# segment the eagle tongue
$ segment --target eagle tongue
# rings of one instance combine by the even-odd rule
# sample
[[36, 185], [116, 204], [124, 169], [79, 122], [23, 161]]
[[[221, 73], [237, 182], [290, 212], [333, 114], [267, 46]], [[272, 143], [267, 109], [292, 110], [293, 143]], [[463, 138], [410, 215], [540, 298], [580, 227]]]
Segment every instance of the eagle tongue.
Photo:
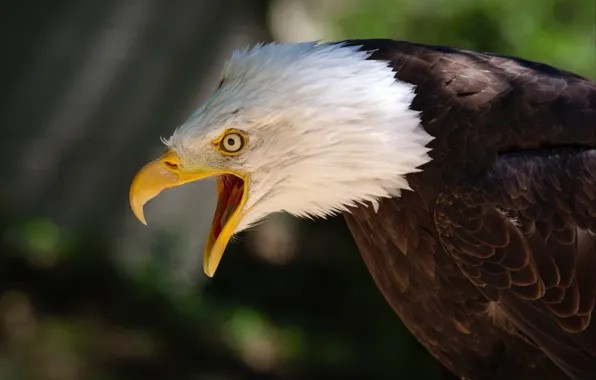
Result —
[[218, 195], [218, 202], [213, 223], [213, 233], [216, 240], [229, 218], [234, 212], [239, 205], [243, 194], [243, 181], [240, 179], [232, 175], [225, 175], [217, 179], [220, 181], [220, 192]]
[[225, 210], [224, 210], [221, 221], [221, 229], [225, 224], [231, 215], [232, 215], [239, 205], [242, 196], [243, 190], [242, 185], [242, 181], [238, 179], [233, 182], [232, 187], [229, 192]]

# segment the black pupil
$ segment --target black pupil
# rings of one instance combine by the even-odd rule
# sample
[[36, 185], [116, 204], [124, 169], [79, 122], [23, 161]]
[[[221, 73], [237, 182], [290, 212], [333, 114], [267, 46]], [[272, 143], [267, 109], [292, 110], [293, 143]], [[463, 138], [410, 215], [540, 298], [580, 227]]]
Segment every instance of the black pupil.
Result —
[[228, 143], [230, 146], [234, 146], [235, 144], [235, 140], [231, 138], [228, 139]]

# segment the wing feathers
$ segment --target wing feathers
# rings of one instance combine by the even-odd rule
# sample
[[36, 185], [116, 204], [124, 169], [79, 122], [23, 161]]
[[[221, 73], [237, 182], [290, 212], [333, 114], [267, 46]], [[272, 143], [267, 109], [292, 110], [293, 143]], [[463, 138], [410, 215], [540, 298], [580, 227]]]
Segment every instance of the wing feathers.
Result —
[[596, 150], [562, 149], [506, 154], [499, 157], [494, 169], [477, 181], [468, 183], [439, 195], [435, 216], [441, 242], [459, 265], [465, 275], [485, 294], [491, 289], [504, 304], [513, 319], [524, 320], [520, 328], [531, 337], [540, 341], [543, 349], [558, 352], [553, 359], [565, 367], [578, 358], [562, 358], [559, 353], [544, 336], [556, 336], [559, 340], [570, 339], [571, 348], [585, 352], [583, 368], [596, 373], [596, 328], [589, 329], [595, 305], [596, 293]]

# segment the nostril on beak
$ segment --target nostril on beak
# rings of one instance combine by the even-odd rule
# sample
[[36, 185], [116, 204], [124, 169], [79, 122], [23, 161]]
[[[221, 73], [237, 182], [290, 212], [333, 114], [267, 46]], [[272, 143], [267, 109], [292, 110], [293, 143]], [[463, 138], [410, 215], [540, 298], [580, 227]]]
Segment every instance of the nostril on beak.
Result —
[[176, 171], [180, 168], [179, 167], [178, 163], [168, 160], [164, 160], [163, 163], [165, 167], [169, 170], [174, 171]]

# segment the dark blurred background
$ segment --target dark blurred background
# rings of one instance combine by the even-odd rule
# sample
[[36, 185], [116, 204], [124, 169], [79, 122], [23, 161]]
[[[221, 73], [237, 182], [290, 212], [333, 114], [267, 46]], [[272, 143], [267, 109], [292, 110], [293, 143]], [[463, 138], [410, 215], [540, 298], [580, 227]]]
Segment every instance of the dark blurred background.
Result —
[[462, 47], [525, 57], [596, 78], [596, 2], [592, 0], [179, 0], [117, 0], [95, 1], [56, 0], [5, 2], [0, 10], [2, 51], [0, 66], [0, 380], [309, 379], [335, 377], [345, 379], [437, 379], [441, 370], [402, 326], [373, 283], [341, 218], [309, 223], [279, 214], [229, 247], [215, 279], [208, 279], [202, 272], [202, 250], [215, 206], [215, 184], [207, 181], [169, 190], [146, 207], [148, 228], [134, 218], [128, 206], [128, 187], [137, 169], [162, 151], [159, 136], [168, 136], [215, 87], [222, 64], [233, 50], [260, 41], [293, 41], [383, 37]]

